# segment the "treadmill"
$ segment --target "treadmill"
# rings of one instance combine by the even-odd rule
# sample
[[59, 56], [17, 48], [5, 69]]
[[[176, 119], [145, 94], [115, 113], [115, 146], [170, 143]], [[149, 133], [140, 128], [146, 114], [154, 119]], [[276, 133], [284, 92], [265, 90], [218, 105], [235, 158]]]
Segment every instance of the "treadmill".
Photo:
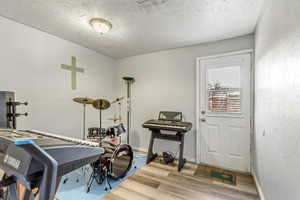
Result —
[[25, 187], [25, 191], [23, 195], [23, 200], [32, 200], [36, 199], [32, 191], [33, 189], [38, 188], [38, 200], [53, 200], [55, 196], [57, 188], [60, 182], [61, 177], [66, 174], [81, 167], [98, 160], [100, 155], [104, 153], [104, 149], [99, 147], [87, 145], [87, 141], [82, 141], [82, 143], [77, 139], [59, 139], [58, 136], [55, 138], [39, 134], [32, 131], [20, 131], [12, 129], [0, 129], [0, 168], [5, 172], [5, 176], [0, 183], [0, 187], [7, 187], [8, 190], [9, 200], [18, 200], [17, 188], [17, 184], [21, 184]]

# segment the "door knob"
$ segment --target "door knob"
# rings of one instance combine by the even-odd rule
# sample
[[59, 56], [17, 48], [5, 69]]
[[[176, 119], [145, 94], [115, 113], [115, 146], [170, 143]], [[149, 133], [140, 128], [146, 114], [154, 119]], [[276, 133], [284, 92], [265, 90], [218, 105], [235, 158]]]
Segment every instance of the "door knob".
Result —
[[206, 119], [204, 118], [199, 119], [202, 121], [200, 122], [206, 122]]

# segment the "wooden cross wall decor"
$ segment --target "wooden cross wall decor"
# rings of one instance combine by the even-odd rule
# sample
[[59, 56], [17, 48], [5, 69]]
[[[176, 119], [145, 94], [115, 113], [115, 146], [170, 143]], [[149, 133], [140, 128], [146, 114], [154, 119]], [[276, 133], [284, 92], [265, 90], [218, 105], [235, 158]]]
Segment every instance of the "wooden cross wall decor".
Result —
[[76, 64], [76, 57], [72, 56], [71, 61], [71, 65], [62, 64], [61, 67], [62, 69], [66, 70], [71, 71], [71, 88], [74, 90], [76, 90], [77, 86], [77, 79], [76, 74], [77, 72], [84, 73], [84, 69], [82, 68], [77, 67]]

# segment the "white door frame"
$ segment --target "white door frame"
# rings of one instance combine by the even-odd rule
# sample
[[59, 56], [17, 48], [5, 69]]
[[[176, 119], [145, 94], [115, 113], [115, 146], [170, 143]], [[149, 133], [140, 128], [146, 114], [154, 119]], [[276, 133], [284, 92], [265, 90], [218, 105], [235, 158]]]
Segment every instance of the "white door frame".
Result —
[[254, 64], [253, 66], [254, 60], [254, 53], [252, 49], [245, 49], [247, 50], [229, 52], [227, 53], [223, 53], [214, 55], [199, 57], [196, 58], [196, 161], [197, 163], [201, 163], [201, 146], [200, 148], [201, 142], [200, 119], [201, 115], [200, 110], [201, 101], [200, 94], [201, 96], [200, 85], [201, 82], [200, 77], [200, 61], [208, 59], [224, 57], [229, 56], [244, 54], [248, 54], [248, 52], [251, 56], [251, 60], [250, 85], [250, 139], [250, 169], [252, 173], [253, 154], [252, 147], [253, 147], [254, 129]]

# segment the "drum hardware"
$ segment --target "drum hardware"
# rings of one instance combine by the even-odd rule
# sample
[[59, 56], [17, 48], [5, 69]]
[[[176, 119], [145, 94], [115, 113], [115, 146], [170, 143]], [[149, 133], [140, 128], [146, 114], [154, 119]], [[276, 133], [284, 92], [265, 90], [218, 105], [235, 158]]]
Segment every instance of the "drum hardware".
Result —
[[92, 102], [94, 108], [100, 110], [104, 110], [108, 109], [111, 105], [112, 104], [108, 101], [104, 99], [98, 99], [94, 101], [93, 100], [93, 104]]
[[89, 104], [93, 104], [94, 100], [90, 98], [84, 97], [76, 97], [78, 98], [74, 98], [73, 101], [77, 103], [83, 104], [83, 140], [87, 139], [86, 138], [86, 129], [85, 131], [86, 127], [85, 129], [86, 125], [86, 105]]
[[[104, 99], [100, 99], [94, 100], [86, 98], [78, 98], [74, 99], [75, 102], [80, 103], [84, 105], [84, 109], [87, 104], [92, 104], [94, 108], [99, 110], [99, 127], [92, 127], [88, 129], [88, 133], [87, 137], [91, 140], [96, 140], [102, 148], [103, 145], [105, 150], [105, 155], [101, 155], [98, 161], [91, 164], [92, 172], [87, 183], [87, 192], [89, 192], [92, 184], [96, 181], [96, 183], [101, 184], [105, 182], [106, 185], [105, 190], [112, 189], [109, 181], [109, 177], [115, 179], [123, 178], [131, 168], [133, 161], [133, 153], [132, 149], [129, 145], [125, 144], [118, 144], [108, 141], [103, 140], [106, 138], [117, 138], [126, 131], [122, 122], [117, 125], [114, 125], [110, 127], [106, 129], [102, 128], [102, 111], [107, 109], [113, 104], [118, 103], [119, 111], [119, 117], [115, 117], [111, 120], [114, 120], [114, 124], [118, 121], [121, 121], [121, 102], [125, 97], [120, 97], [110, 103], [110, 102]], [[85, 109], [84, 111], [84, 128], [85, 126]]]
[[120, 124], [112, 126], [106, 129], [103, 128], [101, 129], [97, 127], [92, 127], [88, 129], [88, 138], [92, 140], [98, 140], [99, 144], [104, 138], [108, 137], [112, 138], [116, 138], [121, 137], [119, 136], [127, 131], [125, 129], [123, 123], [120, 123]]
[[[75, 102], [83, 105], [83, 135], [82, 139], [85, 140], [86, 138], [86, 105], [90, 105], [93, 104], [94, 101], [95, 100], [87, 97], [76, 97], [78, 98], [74, 98], [73, 101]], [[84, 178], [87, 170], [86, 167], [82, 167], [81, 170], [81, 172], [79, 172], [80, 177], [81, 175], [82, 177], [83, 174]], [[79, 177], [77, 177], [76, 182], [79, 182]]]
[[130, 138], [131, 124], [131, 86], [135, 81], [136, 80], [132, 77], [123, 77], [123, 81], [124, 79], [126, 86], [127, 84], [127, 144], [131, 143], [130, 142]]
[[119, 123], [121, 124], [117, 125], [107, 128], [106, 133], [106, 135], [114, 138], [118, 137], [122, 134], [126, 132], [125, 128], [124, 127], [123, 123]]
[[109, 179], [109, 176], [107, 167], [105, 165], [101, 164], [101, 161], [98, 161], [91, 164], [92, 169], [92, 173], [87, 183], [87, 188], [86, 192], [89, 193], [92, 185], [95, 180], [96, 182], [96, 183], [100, 185], [105, 181], [105, 191], [109, 190], [107, 189], [112, 189]]
[[105, 129], [101, 129], [98, 127], [90, 127], [92, 128], [88, 128], [88, 135], [87, 137], [88, 139], [98, 143], [101, 144], [101, 142], [106, 136], [106, 131]]
[[123, 97], [120, 97], [116, 98], [113, 102], [112, 100], [111, 105], [116, 104], [114, 103], [118, 103], [118, 118], [115, 113], [113, 117], [108, 119], [108, 120], [112, 120], [114, 123], [114, 124], [119, 121], [120, 123], [121, 121], [121, 101], [125, 98]]
[[122, 96], [124, 97], [119, 97], [115, 99], [115, 100], [111, 102], [111, 104], [120, 103], [120, 101], [121, 101], [126, 97]]
[[86, 97], [76, 97], [78, 98], [74, 98], [73, 101], [78, 103], [86, 105], [89, 104], [93, 104], [94, 100], [90, 98]]
[[167, 164], [174, 163], [175, 159], [175, 155], [171, 152], [163, 152], [162, 154], [164, 162]]
[[121, 120], [120, 117], [118, 117], [114, 115], [112, 118], [108, 118], [108, 120], [110, 120], [114, 122], [115, 124], [116, 122]]
[[98, 162], [91, 163], [90, 165], [92, 169], [92, 172], [89, 179], [87, 183], [87, 189], [86, 191], [87, 193], [90, 192], [91, 187], [94, 181], [96, 181], [97, 184], [101, 184], [103, 183], [105, 179], [105, 174], [101, 171], [103, 170], [101, 166], [100, 162], [96, 161]]

